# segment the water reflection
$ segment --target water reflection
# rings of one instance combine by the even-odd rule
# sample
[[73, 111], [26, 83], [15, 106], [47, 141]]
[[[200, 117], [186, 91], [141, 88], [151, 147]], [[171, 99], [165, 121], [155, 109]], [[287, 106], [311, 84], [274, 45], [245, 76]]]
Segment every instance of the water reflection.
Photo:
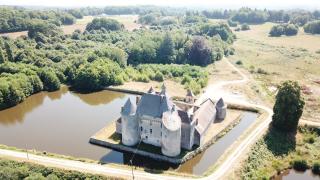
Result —
[[13, 125], [17, 123], [22, 123], [26, 115], [31, 112], [38, 107], [42, 105], [45, 98], [48, 97], [52, 100], [59, 99], [60, 99], [62, 95], [67, 93], [68, 91], [68, 87], [64, 86], [58, 91], [52, 92], [41, 92], [33, 95], [29, 97], [23, 102], [11, 108], [0, 111], [0, 124], [7, 125]]
[[42, 105], [45, 98], [49, 98], [52, 101], [61, 99], [63, 95], [68, 94], [75, 96], [81, 99], [85, 103], [89, 105], [95, 106], [100, 105], [107, 104], [116, 99], [117, 98], [121, 98], [125, 97], [125, 94], [117, 92], [109, 91], [102, 91], [88, 94], [84, 94], [69, 92], [69, 88], [66, 86], [62, 86], [60, 90], [52, 92], [41, 92], [33, 95], [29, 97], [23, 102], [11, 108], [0, 111], [0, 124], [5, 125], [13, 125], [17, 123], [22, 123], [28, 113], [33, 111], [38, 107]]
[[[104, 126], [120, 116], [120, 111], [121, 107], [130, 96], [133, 100], [136, 96], [120, 93], [116, 93], [109, 91], [103, 91], [91, 94], [78, 94], [69, 91], [67, 87], [62, 87], [59, 91], [53, 92], [43, 92], [33, 95], [20, 104], [12, 108], [0, 111], [0, 144], [4, 144], [9, 146], [13, 146], [24, 149], [26, 148], [55, 153], [98, 160], [105, 154], [109, 154], [110, 149], [94, 146], [88, 143], [91, 136]], [[123, 156], [113, 155], [118, 158], [108, 159], [112, 162], [118, 162]]]
[[84, 102], [87, 104], [95, 106], [103, 104], [106, 104], [112, 101], [117, 98], [121, 98], [125, 97], [125, 94], [117, 92], [105, 90], [106, 91], [102, 91], [85, 94], [77, 93], [72, 92], [72, 95], [74, 95], [78, 97]]

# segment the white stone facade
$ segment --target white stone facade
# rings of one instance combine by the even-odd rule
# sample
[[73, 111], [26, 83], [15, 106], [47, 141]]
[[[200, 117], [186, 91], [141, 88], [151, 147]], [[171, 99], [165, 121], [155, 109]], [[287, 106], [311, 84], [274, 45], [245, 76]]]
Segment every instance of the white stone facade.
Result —
[[[191, 150], [194, 145], [201, 145], [207, 130], [212, 122], [216, 119], [219, 113], [219, 118], [224, 118], [226, 114], [226, 106], [220, 102], [219, 111], [216, 104], [215, 104], [210, 100], [208, 100], [198, 107], [188, 104], [193, 107], [187, 111], [181, 109], [171, 102], [166, 90], [164, 85], [160, 93], [155, 93], [151, 87], [147, 94], [142, 95], [141, 99], [137, 98], [136, 103], [132, 103], [129, 98], [121, 111], [121, 120], [116, 121], [118, 126], [117, 131], [121, 131], [123, 144], [129, 146], [134, 146], [141, 142], [160, 147], [162, 154], [171, 157], [179, 156], [182, 148], [189, 150]], [[192, 94], [192, 99], [193, 101], [193, 96], [192, 92], [188, 92], [188, 101], [192, 102], [190, 94]], [[121, 128], [119, 128], [119, 123], [121, 123]]]

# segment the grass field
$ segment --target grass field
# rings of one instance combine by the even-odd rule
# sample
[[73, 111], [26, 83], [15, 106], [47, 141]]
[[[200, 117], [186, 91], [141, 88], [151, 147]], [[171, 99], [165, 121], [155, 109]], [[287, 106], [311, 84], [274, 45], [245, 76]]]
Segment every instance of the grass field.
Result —
[[[117, 20], [121, 23], [123, 23], [126, 29], [130, 31], [140, 28], [141, 25], [136, 23], [136, 22], [138, 19], [138, 15], [108, 15], [106, 16], [102, 16], [104, 17], [113, 19]], [[65, 34], [72, 34], [75, 30], [79, 29], [82, 33], [85, 29], [87, 24], [92, 21], [95, 17], [96, 16], [85, 16], [81, 19], [77, 19], [76, 23], [72, 25], [68, 25], [62, 26], [62, 29]], [[2, 33], [1, 36], [7, 36], [14, 39], [23, 35], [27, 36], [28, 32], [26, 31], [22, 31], [22, 32]]]
[[260, 92], [266, 96], [269, 95], [275, 95], [277, 85], [285, 80], [297, 80], [303, 88], [303, 92], [306, 103], [304, 113], [302, 118], [305, 120], [320, 122], [320, 39], [320, 35], [305, 34], [301, 28], [297, 36], [285, 37], [269, 37], [268, 35], [269, 31], [273, 25], [273, 23], [266, 23], [261, 25], [251, 25], [251, 30], [245, 31], [235, 32], [238, 38], [233, 47], [236, 49], [236, 54], [230, 58], [235, 64], [238, 60], [242, 62], [242, 66], [246, 71], [251, 73], [254, 79], [258, 81], [262, 86], [265, 92]]

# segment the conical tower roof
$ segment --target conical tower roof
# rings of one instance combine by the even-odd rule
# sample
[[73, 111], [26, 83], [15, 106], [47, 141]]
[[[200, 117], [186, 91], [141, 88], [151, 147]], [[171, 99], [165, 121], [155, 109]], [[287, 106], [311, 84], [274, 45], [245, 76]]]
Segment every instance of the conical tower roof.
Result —
[[154, 93], [154, 90], [152, 86], [151, 86], [149, 90], [148, 89], [148, 93], [151, 93], [149, 94]]
[[132, 103], [130, 98], [128, 98], [128, 99], [123, 107], [122, 112], [120, 112], [124, 115], [128, 115], [133, 114], [136, 112], [136, 108], [137, 108], [135, 103]]
[[194, 95], [192, 91], [193, 90], [188, 89], [187, 92], [187, 96], [194, 97]]
[[164, 83], [163, 83], [161, 87], [161, 91], [160, 94], [162, 95], [166, 95], [166, 87]]
[[221, 97], [216, 104], [216, 107], [224, 107], [225, 105], [224, 101]]

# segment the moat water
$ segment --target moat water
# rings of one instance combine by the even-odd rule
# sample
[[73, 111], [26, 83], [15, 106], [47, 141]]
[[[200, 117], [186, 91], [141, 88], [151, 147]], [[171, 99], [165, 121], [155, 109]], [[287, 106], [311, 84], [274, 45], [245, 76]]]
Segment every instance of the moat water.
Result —
[[[90, 137], [100, 129], [120, 116], [120, 109], [127, 99], [131, 97], [134, 102], [135, 96], [127, 94], [109, 91], [103, 91], [87, 94], [81, 94], [72, 92], [66, 87], [62, 87], [61, 90], [54, 92], [43, 92], [33, 95], [17, 106], [1, 111], [0, 112], [0, 144], [17, 147], [21, 149], [32, 149], [83, 158], [98, 160], [102, 163], [111, 163], [128, 164], [131, 158], [131, 154], [119, 152], [102, 147], [93, 145], [88, 142]], [[178, 167], [170, 164], [150, 160], [143, 157], [135, 156], [133, 163], [137, 166], [142, 166], [154, 169], [165, 170], [171, 169], [179, 172], [190, 173], [199, 175], [204, 173], [209, 167], [213, 165], [229, 146], [253, 123], [258, 114], [246, 112], [239, 124], [235, 127], [208, 149], [182, 165]]]

